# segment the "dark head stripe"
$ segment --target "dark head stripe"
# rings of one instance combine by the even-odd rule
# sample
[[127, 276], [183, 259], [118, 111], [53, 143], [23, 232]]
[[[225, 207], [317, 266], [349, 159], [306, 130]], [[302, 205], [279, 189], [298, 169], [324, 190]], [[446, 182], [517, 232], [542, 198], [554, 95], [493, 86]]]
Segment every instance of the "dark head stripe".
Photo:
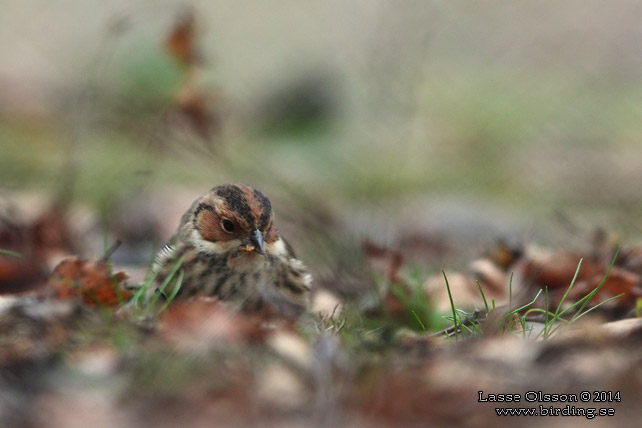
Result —
[[259, 221], [260, 229], [264, 230], [267, 225], [270, 218], [271, 210], [271, 204], [268, 198], [259, 191], [254, 188], [254, 196], [258, 201], [261, 207], [261, 215]]
[[217, 188], [216, 194], [225, 200], [226, 204], [230, 210], [234, 211], [246, 221], [251, 229], [255, 228], [254, 218], [247, 200], [241, 189], [235, 185], [227, 185]]
[[204, 210], [208, 210], [214, 212], [214, 211], [213, 207], [206, 203], [202, 202], [196, 207], [196, 208], [194, 211], [194, 215], [193, 213], [194, 218], [197, 218], [199, 213]]

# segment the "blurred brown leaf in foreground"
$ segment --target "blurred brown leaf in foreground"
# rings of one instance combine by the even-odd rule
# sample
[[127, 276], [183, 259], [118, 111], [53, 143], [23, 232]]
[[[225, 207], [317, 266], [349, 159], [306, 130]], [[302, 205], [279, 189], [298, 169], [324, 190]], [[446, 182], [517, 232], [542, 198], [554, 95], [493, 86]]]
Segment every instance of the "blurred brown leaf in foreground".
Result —
[[169, 306], [167, 310], [160, 315], [160, 333], [168, 342], [181, 348], [193, 350], [206, 348], [218, 342], [228, 344], [250, 342], [262, 342], [271, 330], [264, 327], [266, 319], [261, 316], [253, 316], [232, 311], [216, 298], [199, 298], [199, 299], [182, 302], [177, 302]]
[[45, 284], [52, 261], [64, 254], [71, 254], [77, 249], [76, 241], [67, 220], [65, 209], [54, 204], [45, 210], [32, 221], [24, 221], [25, 214], [12, 206], [4, 207], [0, 213], [0, 266], [0, 294], [21, 292], [38, 289]]
[[1, 296], [0, 301], [0, 369], [5, 369], [10, 366], [28, 363], [36, 363], [46, 361], [52, 356], [60, 352], [62, 346], [70, 336], [71, 329], [78, 318], [77, 306], [68, 301], [55, 301], [45, 302], [40, 300], [11, 296]]

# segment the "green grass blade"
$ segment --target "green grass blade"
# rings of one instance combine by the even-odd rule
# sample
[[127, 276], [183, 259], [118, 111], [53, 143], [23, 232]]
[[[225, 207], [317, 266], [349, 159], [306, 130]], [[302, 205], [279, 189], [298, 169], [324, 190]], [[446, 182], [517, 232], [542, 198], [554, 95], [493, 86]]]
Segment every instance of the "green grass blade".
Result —
[[512, 311], [512, 286], [513, 276], [514, 272], [512, 270], [511, 273], [509, 280], [509, 311]]
[[578, 313], [576, 317], [573, 317], [571, 321], [575, 321], [585, 315], [603, 305], [609, 302], [625, 295], [625, 293], [621, 293], [621, 294], [609, 298], [592, 307], [585, 311], [580, 313]]
[[589, 293], [581, 299], [576, 302], [560, 313], [556, 315], [556, 319], [560, 319], [562, 315], [563, 315], [578, 306], [581, 305], [579, 309], [571, 319], [571, 322], [575, 320], [578, 315], [582, 313], [587, 304], [603, 285], [608, 277], [617, 257], [619, 250], [619, 246], [616, 251], [615, 255], [605, 275], [598, 285]]
[[0, 255], [5, 255], [13, 257], [22, 258], [22, 254], [12, 251], [8, 250], [0, 249]]
[[481, 286], [480, 282], [477, 280], [476, 279], [476, 283], [478, 287], [478, 288], [483, 300], [485, 308], [487, 314], [489, 313], [489, 309], [487, 301], [484, 293]]
[[156, 304], [162, 293], [168, 285], [174, 278], [176, 275], [186, 256], [185, 254], [179, 258], [179, 259], [175, 264], [170, 272], [163, 282], [158, 288], [159, 292], [154, 294], [148, 305], [147, 311], [145, 312], [146, 314], [154, 308]]
[[544, 333], [544, 337], [547, 337], [547, 332], [549, 325], [548, 317], [549, 313], [549, 302], [548, 291], [548, 287], [545, 287], [545, 320], [544, 329], [542, 330]]
[[542, 291], [541, 288], [532, 301], [518, 308], [507, 313], [505, 316], [506, 317], [510, 316], [519, 312], [525, 309], [534, 304], [541, 294], [543, 290]]
[[582, 261], [583, 263], [583, 258], [581, 258], [576, 269], [574, 276], [568, 288], [559, 303], [557, 308], [555, 312], [556, 315], [560, 313], [560, 309], [574, 285], [575, 283], [581, 267]]
[[442, 270], [443, 277], [444, 277], [450, 302], [453, 315], [453, 319], [455, 330], [455, 339], [457, 340], [458, 339], [458, 335], [457, 316], [456, 311], [449, 284], [447, 277], [444, 270]]
[[180, 270], [178, 276], [176, 283], [172, 291], [172, 292], [164, 304], [161, 308], [159, 312], [159, 313], [164, 311], [174, 299], [178, 293], [181, 287], [184, 275], [184, 270]]
[[615, 252], [614, 256], [608, 268], [606, 273], [603, 278], [598, 285], [598, 286], [593, 289], [587, 296], [588, 298], [584, 301], [582, 305], [576, 314], [572, 318], [572, 320], [578, 319], [580, 315], [592, 297], [596, 294], [606, 281], [614, 265], [620, 250], [620, 247], [618, 247]]
[[413, 310], [411, 311], [417, 321], [420, 325], [424, 332], [428, 331], [427, 330], [424, 324], [416, 313], [415, 310]]
[[154, 281], [158, 273], [159, 272], [153, 272], [152, 276], [145, 281], [138, 289], [135, 294], [134, 294], [130, 300], [138, 303], [141, 298], [143, 297], [147, 290], [151, 285]]

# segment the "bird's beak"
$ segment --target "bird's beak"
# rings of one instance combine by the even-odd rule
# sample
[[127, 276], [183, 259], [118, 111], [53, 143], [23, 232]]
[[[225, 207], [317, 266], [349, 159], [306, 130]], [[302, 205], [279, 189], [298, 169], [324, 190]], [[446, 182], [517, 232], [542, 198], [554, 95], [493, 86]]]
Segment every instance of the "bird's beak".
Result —
[[252, 232], [252, 234], [250, 238], [251, 243], [254, 245], [255, 249], [256, 252], [260, 254], [264, 254], [263, 236], [261, 231], [257, 229]]

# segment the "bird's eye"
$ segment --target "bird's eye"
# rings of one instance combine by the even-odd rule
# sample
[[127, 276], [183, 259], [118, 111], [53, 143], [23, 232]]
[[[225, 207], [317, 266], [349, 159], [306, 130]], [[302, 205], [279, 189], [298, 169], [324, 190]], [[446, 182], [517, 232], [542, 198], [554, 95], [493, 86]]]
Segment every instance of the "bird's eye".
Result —
[[222, 223], [222, 227], [224, 231], [230, 233], [234, 231], [235, 230], [235, 226], [233, 222], [227, 219], [223, 219]]

